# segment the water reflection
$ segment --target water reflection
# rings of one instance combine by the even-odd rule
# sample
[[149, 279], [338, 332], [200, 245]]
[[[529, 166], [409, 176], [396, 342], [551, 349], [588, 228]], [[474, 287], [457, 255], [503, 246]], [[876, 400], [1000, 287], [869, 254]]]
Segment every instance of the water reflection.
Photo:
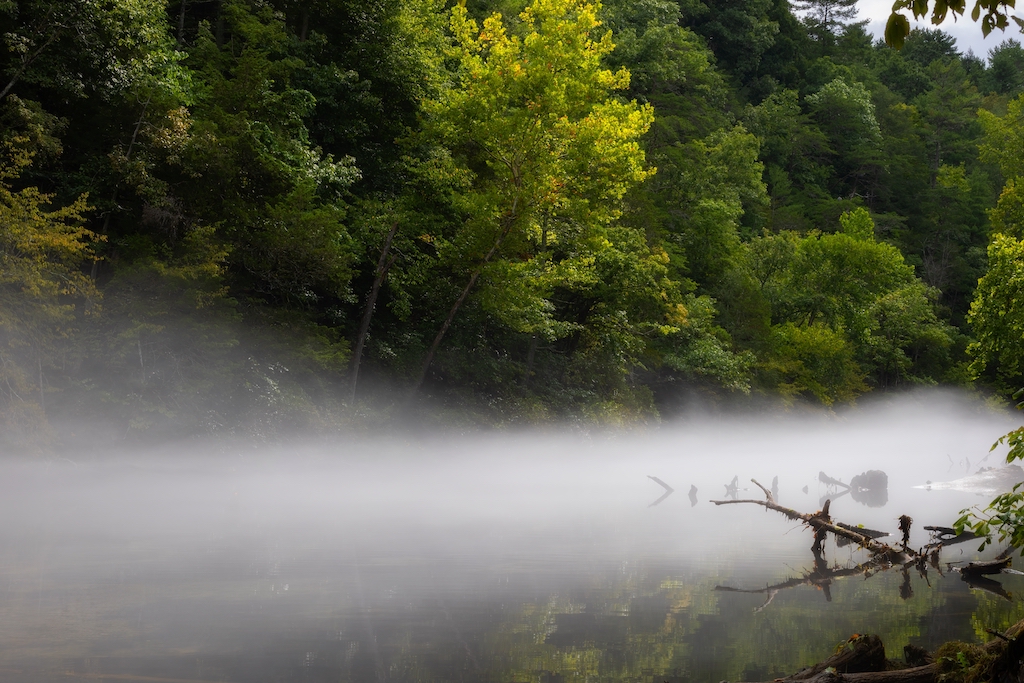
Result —
[[[0, 462], [0, 680], [14, 683], [87, 680], [272, 681], [627, 681], [771, 680], [818, 660], [854, 632], [877, 631], [894, 656], [908, 643], [930, 648], [947, 639], [975, 640], [981, 627], [1001, 628], [1021, 615], [1021, 576], [998, 576], [1003, 596], [946, 569], [974, 558], [974, 544], [945, 545], [939, 567], [874, 570], [860, 549], [828, 543], [809, 556], [811, 537], [781, 516], [741, 506], [696, 505], [698, 491], [720, 491], [723, 482], [768, 481], [772, 498], [808, 511], [827, 490], [815, 473], [885, 470], [889, 504], [869, 508], [848, 495], [830, 503], [834, 518], [895, 534], [899, 513], [939, 528], [965, 506], [985, 501], [970, 491], [913, 489], [922, 481], [947, 479], [948, 457], [977, 459], [1007, 426], [1001, 419], [930, 404], [919, 412], [889, 411], [826, 421], [714, 421], [631, 435], [508, 434], [483, 438], [354, 439], [325, 447], [297, 446], [263, 454], [224, 448], [215, 456], [194, 445], [164, 455], [136, 454], [123, 460], [72, 458], [78, 463]], [[652, 480], [664, 489], [689, 484], [688, 496], [663, 495], [652, 507]], [[909, 543], [943, 542], [915, 525]], [[715, 452], [714, 458], [681, 455]]]
[[888, 501], [888, 476], [882, 470], [870, 470], [852, 477], [850, 485], [827, 475], [824, 471], [819, 471], [818, 480], [827, 487], [819, 503], [822, 507], [827, 499], [835, 500], [849, 494], [854, 501], [870, 507], [884, 507]]
[[664, 493], [656, 500], [647, 507], [652, 507], [656, 506], [662, 502], [674, 492], [673, 488], [657, 477], [648, 475], [648, 478], [658, 484], [664, 489]]

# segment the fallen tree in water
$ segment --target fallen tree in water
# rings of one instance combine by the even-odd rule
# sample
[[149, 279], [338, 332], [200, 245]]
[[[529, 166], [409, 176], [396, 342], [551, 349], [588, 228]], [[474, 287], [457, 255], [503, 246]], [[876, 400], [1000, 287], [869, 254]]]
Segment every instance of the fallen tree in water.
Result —
[[[944, 547], [965, 539], [950, 534], [953, 530], [946, 527], [924, 527], [934, 533], [936, 541], [916, 550], [910, 548], [909, 541], [912, 519], [904, 514], [899, 519], [902, 541], [896, 546], [878, 540], [890, 534], [832, 520], [829, 511], [831, 500], [825, 500], [821, 510], [809, 515], [778, 504], [772, 492], [755, 480], [750, 480], [765, 493], [765, 500], [744, 499], [716, 500], [710, 501], [717, 506], [735, 504], [752, 504], [776, 511], [793, 520], [802, 522], [814, 531], [812, 551], [817, 557], [827, 536], [831, 533], [840, 545], [854, 543], [868, 551], [872, 560], [859, 566], [901, 565], [907, 567], [917, 564], [923, 567], [928, 562], [937, 568], [939, 551]], [[972, 562], [959, 570], [963, 574], [976, 576], [999, 573], [1010, 566], [1009, 547], [992, 562]], [[968, 538], [976, 538], [972, 533]]]
[[[821, 510], [810, 515], [779, 505], [771, 492], [755, 480], [750, 480], [765, 492], [766, 500], [738, 500], [710, 501], [717, 505], [734, 504], [754, 504], [779, 512], [788, 518], [803, 522], [814, 531], [814, 542], [811, 549], [814, 560], [814, 569], [803, 576], [774, 585], [756, 589], [741, 589], [718, 585], [715, 590], [732, 592], [765, 593], [769, 598], [756, 611], [760, 611], [769, 605], [778, 591], [802, 585], [813, 585], [821, 589], [827, 601], [831, 601], [830, 585], [834, 579], [857, 575], [868, 576], [879, 571], [898, 569], [903, 572], [903, 581], [900, 587], [900, 598], [907, 599], [913, 595], [909, 571], [916, 570], [927, 582], [929, 567], [942, 575], [939, 554], [944, 547], [977, 537], [968, 531], [957, 537], [949, 527], [924, 527], [934, 535], [932, 542], [916, 550], [908, 546], [912, 519], [905, 515], [900, 517], [899, 526], [902, 536], [901, 542], [894, 546], [879, 540], [890, 534], [832, 520], [829, 511], [831, 500], [826, 500]], [[969, 586], [1009, 600], [1012, 596], [998, 583], [987, 576], [1011, 571], [1008, 548], [993, 561], [971, 562], [956, 570]], [[830, 568], [821, 553], [823, 543], [830, 532], [840, 547], [853, 543], [869, 551], [869, 560], [851, 567]]]
[[[1023, 619], [1003, 633], [988, 629], [994, 638], [984, 645], [955, 642], [945, 644], [932, 654], [909, 644], [904, 650], [906, 662], [899, 663], [886, 659], [883, 642], [875, 635], [855, 635], [840, 646], [835, 654], [820, 663], [773, 682], [806, 681], [812, 683], [970, 683], [986, 681], [1024, 681], [1024, 623]], [[826, 500], [818, 512], [807, 514], [779, 505], [770, 490], [751, 479], [765, 494], [765, 500], [748, 499], [711, 501], [716, 505], [752, 504], [776, 511], [790, 519], [802, 522], [814, 532], [812, 549], [814, 568], [800, 577], [762, 588], [750, 589], [716, 586], [715, 590], [740, 593], [764, 593], [767, 600], [754, 611], [763, 611], [780, 591], [803, 585], [813, 585], [822, 591], [827, 600], [831, 600], [830, 586], [834, 579], [857, 575], [866, 576], [896, 568], [904, 573], [899, 595], [904, 599], [911, 597], [910, 572], [915, 569], [927, 582], [929, 567], [942, 575], [939, 554], [942, 548], [960, 541], [945, 527], [924, 527], [934, 533], [932, 542], [916, 550], [908, 546], [912, 519], [905, 515], [900, 517], [901, 540], [894, 545], [878, 540], [888, 534], [834, 521], [829, 514], [830, 500]], [[1009, 570], [1010, 561], [1009, 548], [992, 561], [972, 562], [956, 570], [969, 585], [1007, 599], [1011, 597], [998, 582], [987, 577]], [[822, 553], [822, 546], [829, 533], [840, 543], [854, 543], [868, 551], [869, 557], [865, 562], [846, 568], [829, 567]]]
[[[878, 540], [875, 534], [880, 533], [846, 524], [833, 523], [829, 513], [830, 500], [826, 500], [821, 510], [812, 514], [807, 514], [776, 504], [773, 493], [754, 479], [750, 480], [765, 493], [766, 500], [743, 499], [735, 500], [722, 500], [710, 501], [716, 505], [737, 504], [754, 504], [776, 511], [793, 520], [803, 522], [814, 530], [815, 543], [813, 547], [819, 550], [828, 533], [859, 545], [865, 548], [874, 555], [898, 559], [903, 553]], [[905, 535], [904, 548], [905, 552], [906, 539]]]
[[[983, 645], [964, 643], [947, 643], [933, 653], [911, 645], [906, 645], [904, 663], [887, 660], [882, 640], [877, 636], [854, 635], [832, 655], [818, 664], [773, 682], [804, 681], [815, 683], [846, 681], [853, 683], [939, 683], [1024, 680], [1024, 624], [1023, 620], [1004, 633], [988, 630], [995, 637]], [[933, 532], [933, 542], [915, 551], [909, 545], [911, 519], [905, 515], [900, 517], [901, 541], [892, 545], [879, 540], [889, 534], [833, 520], [828, 511], [831, 500], [826, 500], [819, 511], [809, 514], [779, 505], [770, 491], [754, 479], [750, 479], [765, 493], [765, 500], [743, 500], [711, 501], [716, 505], [758, 505], [804, 523], [815, 533], [811, 549], [815, 567], [801, 577], [758, 589], [743, 589], [717, 585], [714, 590], [736, 593], [762, 593], [768, 597], [755, 613], [765, 609], [780, 591], [803, 586], [815, 586], [830, 600], [829, 587], [834, 580], [891, 569], [903, 570], [900, 598], [911, 597], [910, 570], [915, 568], [927, 582], [930, 567], [943, 574], [938, 555], [942, 548], [963, 540], [951, 535], [952, 529], [943, 526], [925, 527]], [[970, 586], [1007, 599], [1011, 597], [1001, 585], [987, 576], [1010, 569], [1009, 549], [993, 560], [973, 562], [956, 569]], [[869, 552], [868, 560], [850, 567], [829, 567], [821, 552], [823, 543], [829, 534], [839, 543], [855, 544]]]

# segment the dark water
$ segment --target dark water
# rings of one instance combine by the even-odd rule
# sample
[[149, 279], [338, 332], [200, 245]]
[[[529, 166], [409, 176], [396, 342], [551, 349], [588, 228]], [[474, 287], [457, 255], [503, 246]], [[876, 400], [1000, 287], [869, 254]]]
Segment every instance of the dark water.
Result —
[[[0, 468], [0, 681], [674, 681], [769, 680], [821, 659], [853, 633], [878, 633], [894, 658], [909, 641], [929, 648], [949, 639], [975, 640], [1024, 616], [1016, 594], [1024, 589], [1023, 576], [999, 577], [1007, 597], [971, 588], [944, 564], [973, 558], [976, 544], [957, 545], [943, 552], [943, 574], [888, 571], [833, 580], [826, 589], [805, 583], [767, 595], [716, 591], [716, 585], [752, 590], [803, 576], [813, 568], [810, 533], [778, 514], [748, 505], [713, 506], [708, 499], [725, 497], [725, 485], [738, 476], [740, 498], [762, 498], [750, 477], [769, 485], [777, 477], [780, 503], [811, 512], [829, 495], [834, 518], [894, 532], [900, 513], [915, 518], [912, 546], [927, 542], [923, 524], [949, 524], [963, 507], [986, 502], [991, 494], [915, 489], [920, 484], [955, 479], [1001, 459], [987, 447], [1014, 422], [978, 407], [930, 400], [826, 419], [707, 420], [635, 434], [593, 436], [505, 434], [485, 437], [383, 438], [269, 451], [187, 448], [116, 459], [46, 462], [6, 461]], [[844, 481], [871, 468], [888, 473], [887, 501], [870, 508], [819, 483], [819, 470]], [[829, 567], [849, 567], [865, 559], [863, 553], [830, 545], [825, 554]], [[658, 477], [677, 491], [652, 507], [664, 490], [647, 475]], [[686, 494], [696, 485], [696, 505]]]

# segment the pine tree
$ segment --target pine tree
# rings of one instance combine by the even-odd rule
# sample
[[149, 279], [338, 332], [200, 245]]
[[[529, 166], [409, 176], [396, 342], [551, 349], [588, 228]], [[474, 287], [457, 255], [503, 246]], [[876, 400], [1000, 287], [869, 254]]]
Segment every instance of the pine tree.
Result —
[[831, 45], [841, 29], [857, 16], [856, 0], [797, 0], [791, 4], [795, 11], [805, 13], [804, 21], [808, 28], [808, 32], [820, 43], [824, 45]]

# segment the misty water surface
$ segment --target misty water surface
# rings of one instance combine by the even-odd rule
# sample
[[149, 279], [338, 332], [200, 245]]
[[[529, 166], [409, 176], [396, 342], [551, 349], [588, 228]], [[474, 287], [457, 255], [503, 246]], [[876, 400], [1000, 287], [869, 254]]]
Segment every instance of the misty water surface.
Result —
[[[928, 541], [923, 524], [950, 525], [961, 508], [986, 502], [991, 495], [912, 488], [920, 484], [955, 479], [1002, 461], [998, 453], [985, 458], [994, 439], [1018, 423], [978, 405], [930, 396], [854, 410], [839, 417], [781, 415], [742, 418], [707, 417], [632, 433], [502, 433], [461, 437], [401, 434], [276, 447], [180, 445], [157, 452], [42, 460], [7, 459], [0, 467], [0, 679], [8, 681], [668, 681], [769, 680], [821, 659], [852, 632], [878, 632], [895, 658], [908, 641], [931, 647], [949, 638], [973, 639], [986, 627], [1000, 628], [1024, 614], [1017, 602], [1021, 576], [1000, 578], [1012, 599], [972, 590], [955, 574], [903, 577], [896, 571], [835, 581], [830, 601], [811, 585], [781, 592], [764, 609], [765, 595], [715, 592], [715, 585], [754, 589], [799, 576], [811, 568], [810, 533], [775, 513], [747, 505], [713, 506], [736, 475], [742, 499], [763, 497], [749, 480], [778, 481], [779, 502], [810, 513], [830, 491], [817, 481], [819, 470], [843, 480], [873, 468], [888, 473], [888, 502], [875, 508], [838, 496], [830, 508], [837, 519], [895, 532], [900, 513], [914, 517], [913, 546]], [[864, 555], [832, 545], [826, 553], [830, 564], [847, 566]], [[947, 549], [944, 561], [971, 559], [976, 543]], [[675, 493], [651, 507], [664, 491], [649, 474], [675, 487]]]

